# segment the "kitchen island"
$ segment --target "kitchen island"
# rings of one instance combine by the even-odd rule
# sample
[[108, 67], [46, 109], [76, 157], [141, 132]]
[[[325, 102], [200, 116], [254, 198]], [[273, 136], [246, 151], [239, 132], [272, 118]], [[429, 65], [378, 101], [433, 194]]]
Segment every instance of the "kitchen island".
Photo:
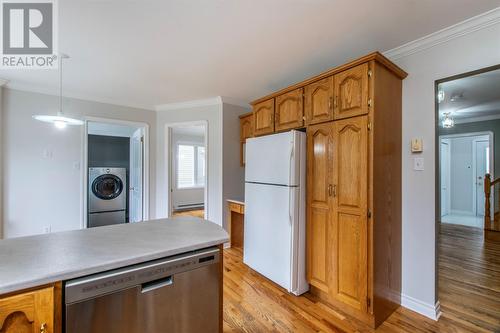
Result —
[[[228, 241], [228, 235], [219, 225], [197, 218], [177, 218], [103, 227], [0, 240], [0, 331], [10, 332], [8, 327], [15, 325], [35, 328], [37, 332], [49, 333], [63, 331], [61, 326], [64, 301], [61, 295], [67, 281], [90, 276], [145, 263], [161, 264], [159, 260], [178, 257], [184, 254], [199, 254], [201, 250], [215, 247], [220, 251], [223, 243]], [[222, 256], [217, 255], [218, 265], [222, 271]], [[218, 274], [219, 288], [221, 288], [222, 274]], [[222, 299], [220, 295], [218, 301], [222, 306]]]

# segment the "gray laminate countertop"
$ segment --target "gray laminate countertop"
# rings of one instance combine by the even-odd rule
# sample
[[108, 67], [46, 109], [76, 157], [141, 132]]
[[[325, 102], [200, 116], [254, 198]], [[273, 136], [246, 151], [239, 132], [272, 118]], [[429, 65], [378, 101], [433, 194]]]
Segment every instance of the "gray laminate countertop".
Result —
[[196, 218], [183, 217], [172, 219], [165, 219], [79, 230], [0, 240], [0, 294], [3, 294], [54, 282], [70, 279], [165, 257], [221, 244], [228, 241], [228, 234], [218, 225], [208, 221]]

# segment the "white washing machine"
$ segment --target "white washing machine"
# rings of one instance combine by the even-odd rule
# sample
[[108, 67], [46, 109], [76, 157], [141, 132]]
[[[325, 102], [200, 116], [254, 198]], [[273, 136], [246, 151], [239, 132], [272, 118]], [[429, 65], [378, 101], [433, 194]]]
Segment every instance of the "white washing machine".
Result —
[[125, 168], [112, 168], [101, 167], [97, 168], [89, 168], [88, 195], [88, 227], [93, 227], [116, 224], [126, 223], [127, 184]]

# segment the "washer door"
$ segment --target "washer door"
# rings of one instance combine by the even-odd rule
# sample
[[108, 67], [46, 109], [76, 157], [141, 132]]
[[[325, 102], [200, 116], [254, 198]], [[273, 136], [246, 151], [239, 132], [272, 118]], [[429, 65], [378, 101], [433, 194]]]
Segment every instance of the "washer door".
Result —
[[118, 197], [122, 193], [123, 189], [123, 184], [122, 180], [118, 177], [114, 175], [110, 174], [106, 174], [98, 177], [93, 181], [91, 188], [93, 194], [98, 198], [102, 200], [112, 200]]

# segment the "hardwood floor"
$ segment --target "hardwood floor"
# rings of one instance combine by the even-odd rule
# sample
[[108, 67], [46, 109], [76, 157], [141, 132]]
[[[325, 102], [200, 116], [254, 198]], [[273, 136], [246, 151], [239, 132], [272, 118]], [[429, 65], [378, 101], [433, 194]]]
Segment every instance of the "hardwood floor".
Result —
[[195, 210], [177, 211], [172, 213], [173, 217], [182, 216], [192, 216], [202, 218], [204, 218], [204, 210], [202, 209], [198, 209], [200, 210]]
[[475, 332], [500, 332], [500, 242], [485, 240], [483, 230], [479, 228], [448, 224], [440, 224], [439, 261], [439, 298], [444, 317], [460, 323], [465, 327]]
[[[376, 332], [500, 332], [500, 243], [483, 242], [480, 230], [462, 226], [450, 225], [442, 225], [440, 231], [441, 252], [439, 251], [439, 272], [440, 298], [443, 314], [438, 323], [405, 308], [400, 308], [379, 327]], [[233, 248], [224, 250], [224, 332], [374, 332], [371, 328], [343, 313], [341, 309], [333, 309], [311, 295], [295, 297], [242, 263], [242, 253], [240, 249]]]

